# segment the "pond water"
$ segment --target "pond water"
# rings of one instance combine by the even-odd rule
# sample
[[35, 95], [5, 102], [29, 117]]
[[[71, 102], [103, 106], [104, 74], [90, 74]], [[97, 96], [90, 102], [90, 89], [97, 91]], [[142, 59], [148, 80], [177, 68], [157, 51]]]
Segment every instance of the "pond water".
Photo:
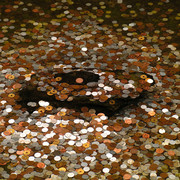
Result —
[[40, 0], [10, 1], [1, 0], [0, 5], [0, 121], [0, 179], [67, 180], [85, 179], [100, 180], [150, 180], [179, 180], [179, 175], [179, 111], [179, 39], [180, 1], [174, 0], [106, 0], [102, 1], [92, 0]]

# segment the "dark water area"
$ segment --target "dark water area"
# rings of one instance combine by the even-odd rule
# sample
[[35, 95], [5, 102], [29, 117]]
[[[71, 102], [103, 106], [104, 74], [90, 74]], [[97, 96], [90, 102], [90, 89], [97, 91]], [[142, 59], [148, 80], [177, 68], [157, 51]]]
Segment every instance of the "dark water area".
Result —
[[5, 180], [17, 179], [22, 180], [77, 180], [81, 179], [102, 180], [179, 180], [179, 141], [179, 132], [180, 128], [179, 117], [179, 40], [180, 0], [106, 0], [102, 1], [92, 0], [29, 0], [18, 1], [10, 0], [0, 0], [0, 7], [0, 179]]

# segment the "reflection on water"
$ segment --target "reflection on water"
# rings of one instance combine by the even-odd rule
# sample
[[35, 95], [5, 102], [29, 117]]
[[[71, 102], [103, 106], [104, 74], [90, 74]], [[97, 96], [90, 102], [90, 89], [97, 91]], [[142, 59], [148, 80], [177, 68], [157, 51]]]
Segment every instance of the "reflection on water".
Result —
[[121, 179], [130, 180], [169, 179], [178, 180], [179, 154], [178, 147], [179, 141], [178, 108], [179, 66], [178, 35], [178, 23], [180, 18], [178, 10], [179, 2], [167, 0], [149, 1], [131, 0], [115, 1], [75, 0], [35, 1], [31, 0], [21, 1], [4, 1], [0, 1], [0, 22], [1, 26], [0, 37], [0, 51], [1, 55], [0, 66], [1, 70], [0, 83], [0, 130], [1, 134], [0, 143], [0, 178], [5, 179], [94, 179]]

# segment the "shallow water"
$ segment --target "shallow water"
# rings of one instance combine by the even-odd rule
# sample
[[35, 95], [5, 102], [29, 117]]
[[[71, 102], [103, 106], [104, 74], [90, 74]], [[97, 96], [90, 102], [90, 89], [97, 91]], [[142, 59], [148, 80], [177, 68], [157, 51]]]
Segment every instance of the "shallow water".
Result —
[[63, 179], [89, 179], [96, 180], [100, 179], [161, 180], [179, 180], [179, 163], [179, 112], [178, 108], [179, 102], [179, 53], [178, 46], [180, 13], [178, 11], [179, 1], [173, 0], [150, 1], [130, 0], [117, 1], [113, 0], [97, 1], [45, 0], [7, 1], [2, 0], [0, 4], [0, 28], [0, 51], [1, 55], [0, 64], [1, 71], [0, 78], [0, 153], [0, 179]]

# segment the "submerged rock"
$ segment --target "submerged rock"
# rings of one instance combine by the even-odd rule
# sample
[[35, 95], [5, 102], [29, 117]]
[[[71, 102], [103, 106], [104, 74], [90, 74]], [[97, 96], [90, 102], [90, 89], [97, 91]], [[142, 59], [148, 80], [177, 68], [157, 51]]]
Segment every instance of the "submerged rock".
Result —
[[[43, 107], [42, 113], [44, 113], [47, 106], [53, 106], [47, 110], [48, 112], [54, 109], [52, 108], [64, 107], [78, 111], [85, 107], [89, 109], [93, 109], [97, 112], [107, 114], [105, 115], [111, 116], [122, 108], [123, 108], [129, 105], [138, 103], [139, 100], [143, 99], [150, 88], [154, 85], [154, 81], [152, 76], [141, 72], [132, 72], [128, 73], [124, 71], [119, 70], [113, 71], [103, 71], [95, 69], [93, 70], [86, 70], [78, 69], [80, 70], [69, 69], [68, 72], [64, 72], [58, 73], [56, 72], [52, 73], [48, 76], [44, 76], [38, 77], [38, 74], [34, 75], [24, 88], [20, 89], [19, 94], [20, 98], [16, 101], [30, 113]], [[40, 101], [46, 102], [45, 105], [41, 105]], [[44, 79], [36, 84], [38, 79]]]

